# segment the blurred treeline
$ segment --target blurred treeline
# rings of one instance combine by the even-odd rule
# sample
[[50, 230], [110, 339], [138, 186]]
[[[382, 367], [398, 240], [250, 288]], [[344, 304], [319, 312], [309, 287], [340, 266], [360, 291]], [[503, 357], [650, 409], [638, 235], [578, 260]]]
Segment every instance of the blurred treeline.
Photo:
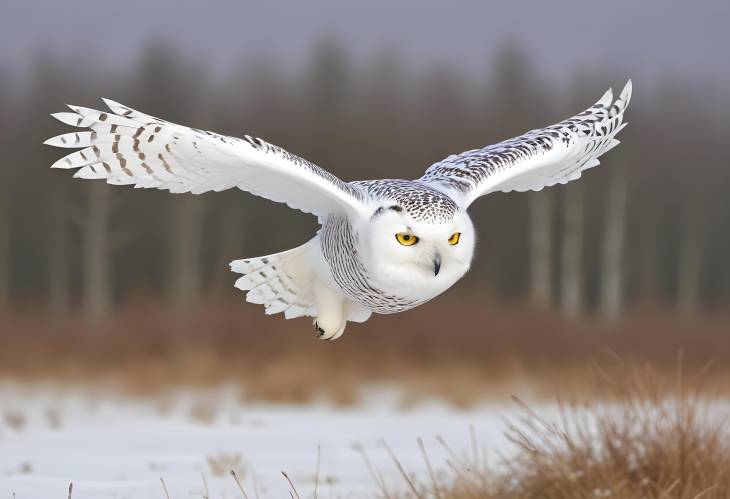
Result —
[[[494, 60], [483, 60], [482, 78], [445, 63], [425, 68], [412, 67], [396, 53], [384, 52], [356, 62], [336, 40], [324, 40], [312, 48], [311, 59], [294, 68], [269, 57], [243, 61], [223, 73], [212, 73], [203, 60], [192, 60], [164, 41], [149, 41], [134, 64], [118, 67], [109, 61], [51, 55], [53, 51], [36, 53], [30, 76], [0, 67], [0, 302], [5, 310], [47, 311], [61, 314], [82, 311], [92, 320], [104, 319], [119, 306], [154, 300], [185, 310], [200, 302], [242, 299], [227, 268], [231, 259], [277, 252], [301, 244], [317, 230], [314, 218], [238, 191], [193, 196], [127, 188], [110, 188], [103, 183], [73, 180], [70, 172], [47, 169], [64, 151], [41, 145], [44, 140], [66, 130], [47, 115], [70, 103], [99, 108], [99, 97], [108, 97], [171, 121], [232, 135], [255, 134], [317, 163], [345, 180], [376, 178], [417, 178], [429, 164], [450, 154], [496, 142], [567, 117], [593, 104], [610, 84], [618, 91], [630, 74], [617, 68], [593, 67], [571, 76], [572, 85], [557, 88], [535, 71], [528, 55], [517, 44], [506, 44]], [[602, 166], [588, 172], [581, 181], [535, 193], [494, 194], [478, 201], [471, 210], [481, 238], [471, 273], [450, 293], [559, 309], [567, 315], [597, 314], [614, 319], [633, 309], [645, 308], [690, 314], [727, 310], [730, 301], [730, 163], [725, 151], [730, 130], [730, 105], [673, 75], [651, 89], [637, 81], [621, 145], [603, 158]]]

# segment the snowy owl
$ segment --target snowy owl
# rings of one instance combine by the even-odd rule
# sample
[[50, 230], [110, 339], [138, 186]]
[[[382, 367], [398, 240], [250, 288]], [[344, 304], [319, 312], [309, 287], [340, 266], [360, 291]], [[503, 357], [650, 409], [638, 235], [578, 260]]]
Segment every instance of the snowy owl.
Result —
[[583, 170], [599, 165], [598, 157], [619, 143], [614, 137], [627, 124], [621, 122], [632, 93], [630, 80], [615, 101], [611, 89], [591, 108], [565, 121], [480, 149], [469, 150], [431, 165], [422, 177], [414, 180], [384, 179], [346, 182], [308, 161], [254, 136], [235, 138], [167, 122], [105, 99], [111, 113], [70, 105], [71, 112], [52, 114], [63, 123], [88, 130], [64, 134], [48, 140], [47, 145], [80, 149], [58, 160], [52, 168], [78, 169], [74, 176], [85, 179], [104, 179], [110, 184], [162, 189], [175, 193], [199, 193], [236, 188], [317, 216], [321, 227], [316, 235], [302, 246], [269, 256], [237, 260], [230, 264], [232, 271], [242, 274], [234, 286], [244, 291], [248, 302], [264, 305], [267, 315], [283, 312], [286, 319], [310, 315], [317, 335], [330, 341], [343, 335], [347, 322], [365, 322], [373, 312], [384, 314], [401, 312], [423, 304], [451, 287], [469, 270], [475, 246], [475, 232], [467, 210], [475, 198], [494, 192], [537, 190], [579, 178]]

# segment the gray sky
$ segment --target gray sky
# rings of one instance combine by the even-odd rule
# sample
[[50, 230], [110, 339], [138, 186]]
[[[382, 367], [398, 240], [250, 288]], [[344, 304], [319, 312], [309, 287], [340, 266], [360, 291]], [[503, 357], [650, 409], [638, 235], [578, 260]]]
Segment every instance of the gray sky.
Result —
[[84, 0], [16, 1], [4, 0], [0, 22], [0, 65], [25, 68], [33, 51], [39, 47], [116, 64], [127, 64], [135, 55], [141, 43], [153, 36], [171, 39], [183, 51], [208, 60], [215, 69], [232, 65], [244, 55], [260, 54], [274, 56], [288, 64], [297, 65], [306, 59], [315, 40], [332, 35], [343, 41], [356, 59], [364, 58], [386, 48], [394, 48], [415, 66], [446, 60], [460, 70], [486, 73], [489, 54], [507, 39], [517, 40], [531, 53], [539, 71], [560, 83], [576, 69], [606, 65], [617, 70], [616, 85], [628, 76], [646, 83], [667, 77], [699, 81], [717, 89], [730, 86], [730, 1], [718, 0], [672, 2], [667, 0], [569, 1], [548, 2], [541, 0], [498, 2], [465, 0], [448, 2], [429, 0], [369, 0], [365, 2], [310, 0], [305, 2], [217, 0], [213, 1], [137, 0], [114, 1]]

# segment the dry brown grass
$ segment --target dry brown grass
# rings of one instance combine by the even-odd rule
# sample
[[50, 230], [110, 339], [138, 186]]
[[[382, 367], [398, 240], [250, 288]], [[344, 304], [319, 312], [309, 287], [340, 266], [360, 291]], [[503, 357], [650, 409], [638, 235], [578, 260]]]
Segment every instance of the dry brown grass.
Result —
[[25, 414], [21, 411], [12, 409], [9, 409], [4, 412], [3, 419], [6, 426], [16, 432], [22, 432], [26, 426], [27, 420]]
[[429, 473], [418, 480], [411, 479], [403, 471], [404, 485], [411, 492], [403, 496], [389, 491], [381, 486], [381, 497], [416, 497], [422, 499], [578, 499], [609, 497], [616, 499], [720, 499], [730, 497], [730, 430], [726, 425], [727, 407], [713, 407], [712, 397], [696, 379], [688, 382], [680, 377], [670, 382], [648, 369], [639, 369], [621, 378], [608, 378], [599, 369], [594, 384], [603, 402], [562, 402], [559, 421], [549, 421], [522, 404], [525, 416], [509, 425], [506, 434], [514, 446], [503, 461], [489, 467], [475, 443], [464, 458], [452, 452], [445, 472], [434, 472], [424, 451]]
[[189, 410], [189, 418], [200, 424], [209, 425], [213, 423], [218, 416], [219, 408], [218, 402], [215, 398], [202, 396], [204, 397], [198, 397], [193, 403]]
[[31, 463], [27, 462], [23, 462], [19, 465], [18, 470], [19, 474], [32, 474], [33, 472], [33, 467]]
[[217, 477], [221, 477], [228, 474], [232, 471], [236, 471], [238, 475], [245, 477], [246, 468], [242, 461], [242, 453], [227, 453], [221, 452], [216, 455], [212, 455], [205, 457], [212, 475]]
[[44, 413], [46, 422], [49, 428], [54, 430], [58, 430], [62, 429], [63, 425], [63, 421], [60, 410], [54, 407], [48, 407]]
[[480, 298], [473, 303], [449, 303], [444, 300], [401, 315], [375, 316], [364, 325], [351, 325], [344, 337], [335, 342], [316, 342], [308, 320], [285, 321], [279, 317], [265, 317], [257, 307], [239, 304], [201, 306], [182, 321], [175, 319], [177, 312], [162, 309], [155, 303], [128, 308], [98, 330], [90, 329], [78, 318], [52, 319], [32, 314], [0, 317], [0, 379], [112, 384], [135, 393], [158, 393], [176, 385], [209, 386], [225, 383], [239, 384], [244, 398], [279, 402], [306, 402], [322, 394], [343, 406], [355, 402], [362, 383], [387, 383], [400, 385], [407, 394], [404, 404], [425, 397], [440, 396], [462, 407], [489, 396], [502, 398], [513, 393], [530, 400], [553, 395], [558, 388], [591, 394], [583, 373], [587, 359], [604, 357], [609, 350], [625, 359], [627, 364], [651, 363], [658, 372], [671, 373], [678, 350], [684, 350], [687, 365], [698, 367], [715, 360], [712, 382], [730, 392], [730, 317], [722, 316], [681, 320], [657, 313], [632, 316], [620, 324], [608, 325], [589, 320], [567, 322], [552, 314], [527, 309], [496, 306]]

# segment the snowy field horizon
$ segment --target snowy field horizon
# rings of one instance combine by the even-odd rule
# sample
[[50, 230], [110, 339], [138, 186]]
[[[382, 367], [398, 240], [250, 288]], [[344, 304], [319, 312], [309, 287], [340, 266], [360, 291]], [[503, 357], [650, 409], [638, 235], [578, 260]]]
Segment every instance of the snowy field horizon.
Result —
[[[464, 410], [436, 398], [404, 408], [397, 388], [373, 387], [366, 390], [358, 403], [346, 409], [324, 399], [307, 405], [286, 404], [242, 403], [235, 387], [198, 391], [174, 391], [162, 396], [146, 397], [117, 395], [87, 389], [67, 390], [50, 387], [30, 387], [5, 383], [0, 388], [0, 404], [7, 408], [2, 426], [0, 462], [0, 494], [16, 494], [16, 498], [65, 497], [69, 483], [74, 482], [74, 497], [99, 499], [117, 497], [142, 498], [165, 497], [159, 478], [163, 478], [171, 497], [204, 497], [206, 482], [211, 497], [240, 497], [240, 492], [229, 472], [234, 470], [252, 497], [255, 486], [263, 497], [287, 497], [290, 487], [280, 472], [285, 471], [300, 491], [312, 495], [318, 448], [321, 453], [320, 489], [323, 497], [371, 497], [376, 486], [362, 457], [363, 450], [394, 491], [403, 489], [402, 479], [381, 442], [385, 441], [407, 467], [422, 473], [425, 469], [416, 439], [423, 438], [435, 463], [443, 464], [449, 456], [436, 440], [438, 434], [460, 452], [469, 450], [471, 426], [492, 459], [506, 443], [501, 433], [506, 419], [520, 411], [512, 401], [482, 403]], [[554, 413], [556, 408], [545, 405], [549, 413]]]
[[[126, 395], [113, 389], [33, 385], [4, 382], [0, 386], [0, 407], [5, 408], [0, 428], [0, 494], [19, 499], [67, 497], [69, 484], [73, 483], [73, 497], [79, 499], [188, 497], [209, 498], [243, 497], [240, 487], [230, 473], [234, 471], [247, 497], [280, 498], [295, 490], [303, 497], [311, 497], [316, 486], [321, 497], [346, 498], [376, 497], [383, 489], [397, 497], [410, 492], [398, 466], [414, 479], [427, 475], [429, 464], [441, 473], [455, 467], [464, 473], [481, 460], [495, 466], [516, 452], [506, 433], [509, 427], [531, 412], [553, 425], [560, 421], [561, 407], [556, 401], [491, 400], [461, 408], [436, 398], [405, 405], [397, 387], [365, 387], [354, 406], [342, 407], [324, 398], [307, 404], [244, 402], [236, 386], [224, 386], [213, 389], [176, 389], [152, 396]], [[710, 401], [694, 401], [710, 405], [717, 420], [729, 414], [730, 398]], [[594, 416], [586, 411], [589, 426], [595, 425]], [[419, 445], [424, 445], [428, 463]]]

